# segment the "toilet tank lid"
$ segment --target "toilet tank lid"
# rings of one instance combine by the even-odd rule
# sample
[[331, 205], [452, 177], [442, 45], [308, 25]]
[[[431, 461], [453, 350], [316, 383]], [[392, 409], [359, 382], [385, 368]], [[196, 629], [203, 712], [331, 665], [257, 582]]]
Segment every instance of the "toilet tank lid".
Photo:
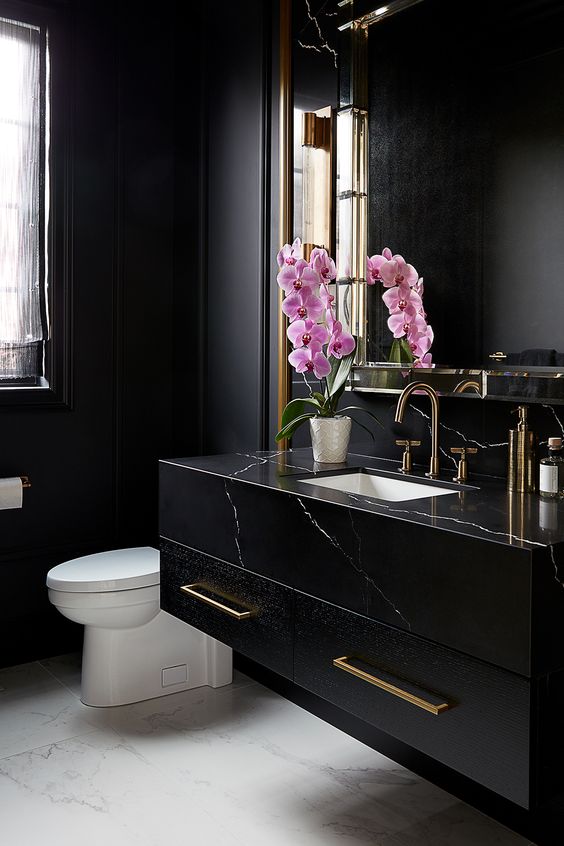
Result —
[[61, 563], [50, 570], [47, 575], [47, 586], [53, 589], [70, 592], [102, 592], [131, 589], [141, 587], [156, 585], [160, 583], [159, 551], [151, 547], [141, 547], [113, 550], [84, 556]]

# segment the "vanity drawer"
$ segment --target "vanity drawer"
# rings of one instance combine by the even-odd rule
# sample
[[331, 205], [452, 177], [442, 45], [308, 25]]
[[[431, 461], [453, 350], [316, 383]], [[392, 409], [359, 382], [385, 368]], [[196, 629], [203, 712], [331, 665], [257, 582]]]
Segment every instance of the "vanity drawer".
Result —
[[167, 542], [161, 544], [161, 608], [287, 678], [293, 677], [293, 590], [264, 577], [259, 576], [186, 547]]
[[525, 808], [530, 804], [529, 757], [530, 684], [521, 677], [301, 593], [295, 593], [295, 635], [294, 682]]

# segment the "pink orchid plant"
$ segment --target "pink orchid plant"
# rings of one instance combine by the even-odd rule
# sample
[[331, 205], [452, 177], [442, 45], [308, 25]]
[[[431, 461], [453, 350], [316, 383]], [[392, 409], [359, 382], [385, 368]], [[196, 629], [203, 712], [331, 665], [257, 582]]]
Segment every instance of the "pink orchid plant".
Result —
[[373, 285], [380, 281], [385, 289], [382, 298], [389, 311], [388, 326], [394, 337], [389, 358], [389, 362], [408, 363], [417, 368], [432, 367], [432, 356], [429, 351], [434, 339], [434, 335], [423, 306], [424, 283], [413, 266], [398, 254], [393, 255], [387, 246], [381, 254], [367, 257], [367, 285]]
[[[336, 277], [335, 263], [324, 248], [313, 248], [308, 262], [302, 256], [301, 240], [297, 237], [292, 244], [285, 244], [277, 254], [279, 270], [276, 281], [285, 294], [282, 304], [282, 310], [289, 320], [287, 335], [294, 348], [287, 358], [297, 373], [302, 374], [310, 392], [308, 397], [291, 400], [284, 409], [281, 428], [276, 437], [277, 441], [290, 437], [301, 424], [314, 417], [336, 417], [339, 400], [345, 388], [353, 360], [356, 342], [353, 336], [343, 329], [342, 323], [336, 319], [334, 308], [334, 298], [328, 287]], [[307, 379], [312, 376], [320, 382], [321, 391], [313, 391]], [[342, 411], [366, 410], [355, 407], [347, 407]]]

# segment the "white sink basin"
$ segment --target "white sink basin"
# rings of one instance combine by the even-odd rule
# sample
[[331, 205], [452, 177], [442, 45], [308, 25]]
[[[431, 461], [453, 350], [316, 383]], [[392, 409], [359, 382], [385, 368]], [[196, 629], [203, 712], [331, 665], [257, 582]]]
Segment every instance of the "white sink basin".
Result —
[[424, 484], [402, 479], [391, 478], [362, 472], [353, 472], [349, 474], [342, 474], [299, 480], [304, 483], [366, 497], [395, 502], [433, 497], [458, 493], [458, 490], [431, 484]]

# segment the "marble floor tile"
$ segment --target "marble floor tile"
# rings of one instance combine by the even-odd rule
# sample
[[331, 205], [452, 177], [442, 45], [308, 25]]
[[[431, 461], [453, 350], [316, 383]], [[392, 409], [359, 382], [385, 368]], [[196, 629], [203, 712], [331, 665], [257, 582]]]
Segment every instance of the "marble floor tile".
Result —
[[99, 725], [99, 719], [95, 710], [87, 708], [65, 687], [36, 662], [0, 670], [0, 685], [4, 688], [0, 693], [0, 759], [12, 755], [92, 731]]
[[193, 844], [199, 846], [239, 846], [238, 841], [222, 825], [217, 815], [213, 818], [198, 806], [185, 786], [166, 777], [112, 731], [100, 730], [78, 738], [67, 740], [0, 760], [0, 814], [2, 843], [6, 846], [118, 846], [163, 846], [167, 844]]
[[220, 807], [225, 826], [244, 843], [263, 846], [268, 830], [268, 846], [354, 844], [375, 843], [401, 846], [417, 842], [417, 833], [411, 841], [410, 832], [421, 831], [421, 844], [433, 843], [425, 835], [428, 822], [444, 819], [445, 845], [469, 846], [476, 831], [485, 832], [480, 844], [498, 844], [505, 846], [523, 846], [526, 842], [422, 779], [261, 686], [232, 691], [218, 698], [209, 688], [175, 695], [160, 703], [144, 703], [108, 713], [109, 725], [165, 774], [179, 779], [211, 814]]
[[78, 698], [80, 698], [81, 688], [81, 652], [76, 652], [47, 659], [42, 660], [38, 663]]
[[87, 708], [77, 700], [77, 657], [63, 656], [44, 662], [0, 672], [0, 684], [7, 688], [0, 696], [0, 763], [0, 829], [2, 846], [66, 846], [74, 843], [113, 846], [164, 846], [168, 843], [267, 846], [528, 846], [526, 841], [436, 787], [239, 673], [234, 684], [216, 690], [204, 687], [127, 706], [104, 709]]

